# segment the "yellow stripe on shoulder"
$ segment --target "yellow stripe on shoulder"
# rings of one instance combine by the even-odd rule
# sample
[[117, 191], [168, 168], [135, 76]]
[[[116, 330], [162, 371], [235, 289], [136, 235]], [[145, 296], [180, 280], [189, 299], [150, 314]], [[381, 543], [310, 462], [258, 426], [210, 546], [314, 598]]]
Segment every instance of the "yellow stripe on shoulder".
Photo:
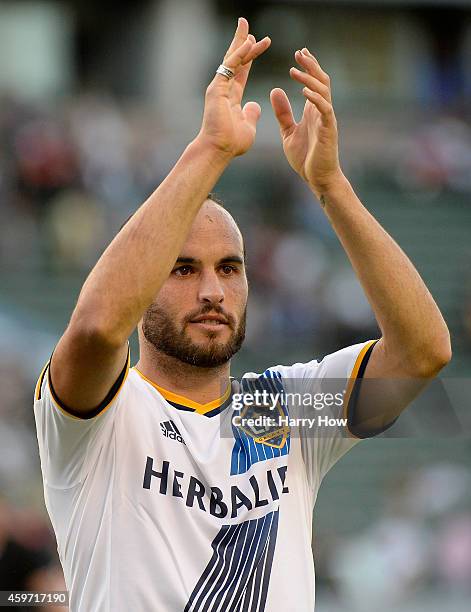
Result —
[[[121, 391], [128, 376], [130, 368], [130, 348], [128, 344], [128, 350], [126, 363], [118, 378], [108, 394], [105, 398], [102, 403], [83, 416], [78, 414], [67, 407], [56, 394], [53, 387], [50, 376], [50, 368], [47, 369], [47, 372], [50, 395], [53, 403], [61, 413], [70, 418], [77, 420], [87, 420], [100, 415], [107, 411]], [[44, 378], [49, 361], [42, 373], [42, 378]], [[120, 382], [116, 389], [113, 388], [118, 384], [118, 380]]]
[[37, 400], [41, 399], [41, 390], [44, 379], [45, 374], [50, 362], [50, 358], [46, 363], [42, 369], [36, 384], [35, 388], [35, 392], [34, 394], [35, 400]]
[[[343, 405], [343, 411], [342, 418], [348, 418], [348, 409], [350, 400], [354, 385], [357, 379], [358, 373], [365, 357], [372, 345], [378, 342], [378, 338], [367, 342], [361, 350], [356, 359], [348, 382]], [[351, 433], [347, 425], [347, 428], [350, 436], [358, 440], [358, 437]]]

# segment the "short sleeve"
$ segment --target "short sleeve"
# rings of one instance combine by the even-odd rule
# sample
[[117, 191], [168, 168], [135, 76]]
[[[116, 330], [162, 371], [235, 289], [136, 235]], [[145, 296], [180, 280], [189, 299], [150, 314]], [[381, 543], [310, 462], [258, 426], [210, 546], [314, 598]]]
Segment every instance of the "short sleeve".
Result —
[[303, 458], [309, 483], [316, 490], [326, 474], [342, 456], [357, 444], [360, 439], [351, 432], [349, 427], [356, 397], [355, 391], [357, 382], [363, 375], [373, 348], [377, 340], [371, 340], [366, 342], [350, 346], [328, 355], [319, 362], [313, 361], [303, 364], [296, 364], [290, 368], [289, 377], [292, 386], [304, 396], [319, 397], [319, 406], [315, 403], [303, 405], [299, 414], [302, 418], [301, 423], [308, 422], [311, 418], [315, 426], [301, 424], [298, 428]]
[[34, 411], [41, 467], [44, 484], [56, 488], [70, 488], [82, 482], [93, 462], [91, 458], [92, 453], [97, 451], [99, 445], [105, 442], [106, 436], [110, 434], [115, 413], [122, 398], [130, 363], [129, 347], [126, 364], [104, 400], [87, 417], [80, 417], [73, 414], [61, 402], [55, 392], [50, 379], [49, 367], [50, 361], [45, 365], [36, 385], [34, 399]]

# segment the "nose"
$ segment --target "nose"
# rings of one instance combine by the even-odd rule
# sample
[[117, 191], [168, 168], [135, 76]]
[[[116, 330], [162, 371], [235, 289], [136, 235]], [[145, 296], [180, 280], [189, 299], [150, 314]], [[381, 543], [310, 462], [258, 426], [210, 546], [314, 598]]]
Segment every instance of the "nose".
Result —
[[198, 290], [198, 298], [201, 303], [221, 304], [224, 299], [224, 292], [219, 278], [216, 271], [208, 271], [201, 275], [201, 278]]

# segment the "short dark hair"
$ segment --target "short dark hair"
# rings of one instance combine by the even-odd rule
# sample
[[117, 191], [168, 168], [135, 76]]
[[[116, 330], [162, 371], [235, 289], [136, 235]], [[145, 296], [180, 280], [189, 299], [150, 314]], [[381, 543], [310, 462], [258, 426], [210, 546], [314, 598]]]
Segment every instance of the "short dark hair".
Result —
[[221, 208], [225, 209], [225, 207], [224, 203], [220, 197], [216, 194], [214, 192], [210, 192], [207, 197], [207, 200], [209, 200], [220, 206]]

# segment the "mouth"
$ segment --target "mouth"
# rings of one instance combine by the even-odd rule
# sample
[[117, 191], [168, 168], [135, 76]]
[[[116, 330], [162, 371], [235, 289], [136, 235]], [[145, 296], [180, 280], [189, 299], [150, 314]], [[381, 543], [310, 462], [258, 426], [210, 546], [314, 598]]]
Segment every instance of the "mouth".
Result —
[[216, 326], [221, 325], [225, 325], [226, 323], [221, 322], [221, 321], [209, 319], [203, 319], [199, 321], [192, 321], [192, 323], [193, 323]]
[[229, 324], [228, 323], [227, 319], [221, 315], [216, 314], [212, 315], [207, 314], [205, 315], [201, 315], [191, 320], [190, 323], [198, 326], [205, 329], [216, 330], [221, 329]]

